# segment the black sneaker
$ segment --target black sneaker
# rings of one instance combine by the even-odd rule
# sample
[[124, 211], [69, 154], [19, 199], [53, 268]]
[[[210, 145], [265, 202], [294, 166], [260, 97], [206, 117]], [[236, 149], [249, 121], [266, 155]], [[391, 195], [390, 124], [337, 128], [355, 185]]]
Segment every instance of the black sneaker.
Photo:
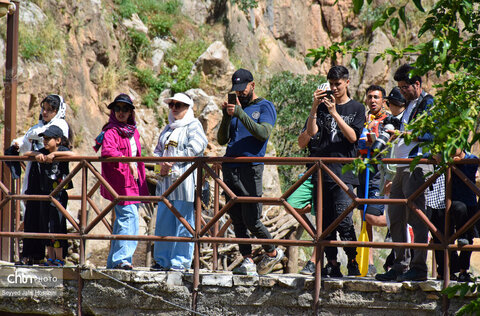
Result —
[[353, 260], [349, 261], [347, 265], [348, 275], [349, 276], [357, 276], [361, 275], [358, 264], [354, 258]]
[[409, 270], [401, 275], [398, 276], [396, 280], [398, 281], [396, 282], [411, 281], [426, 281], [427, 279], [427, 274], [426, 272], [422, 272], [412, 268], [412, 269]]
[[150, 267], [150, 271], [168, 271], [171, 269], [161, 266], [160, 264], [156, 263], [154, 265]]
[[315, 263], [309, 260], [302, 269], [299, 273], [305, 275], [311, 275], [315, 273]]
[[328, 262], [324, 268], [323, 267], [321, 273], [323, 277], [336, 277], [340, 278], [344, 276], [343, 275], [340, 270], [341, 263], [339, 262], [338, 261], [336, 266], [335, 266], [329, 262]]
[[375, 279], [381, 281], [396, 281], [397, 277], [401, 274], [396, 271], [397, 270], [391, 269], [385, 273], [381, 274], [377, 274], [375, 275]]
[[473, 280], [471, 276], [471, 273], [467, 272], [460, 272], [458, 278], [458, 282], [473, 282]]
[[[453, 281], [457, 281], [458, 279], [458, 278], [455, 274], [451, 274], [450, 276], [450, 280]], [[439, 280], [444, 280], [443, 275], [439, 275], [441, 274], [437, 275], [436, 279]]]

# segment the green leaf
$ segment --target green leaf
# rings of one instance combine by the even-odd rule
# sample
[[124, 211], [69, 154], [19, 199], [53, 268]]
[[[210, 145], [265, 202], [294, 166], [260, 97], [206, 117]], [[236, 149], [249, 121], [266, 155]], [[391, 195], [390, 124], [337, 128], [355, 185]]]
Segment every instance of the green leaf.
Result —
[[397, 9], [394, 7], [390, 7], [385, 10], [385, 15], [386, 13], [387, 17], [391, 16]]
[[395, 38], [398, 32], [399, 26], [399, 19], [397, 18], [392, 18], [390, 21], [390, 26], [392, 33], [392, 34]]
[[407, 19], [406, 21], [405, 9], [405, 6], [403, 6], [400, 8], [398, 13], [401, 19], [405, 26], [407, 25], [406, 23]]
[[424, 12], [425, 12], [424, 8], [422, 7], [421, 0], [413, 0], [413, 1], [415, 5], [418, 9], [419, 11]]
[[355, 14], [359, 14], [363, 5], [364, 1], [362, 0], [353, 0], [353, 4], [354, 4], [353, 10]]
[[381, 27], [384, 25], [387, 19], [382, 17], [375, 21], [372, 27], [372, 31], [374, 31], [376, 28]]

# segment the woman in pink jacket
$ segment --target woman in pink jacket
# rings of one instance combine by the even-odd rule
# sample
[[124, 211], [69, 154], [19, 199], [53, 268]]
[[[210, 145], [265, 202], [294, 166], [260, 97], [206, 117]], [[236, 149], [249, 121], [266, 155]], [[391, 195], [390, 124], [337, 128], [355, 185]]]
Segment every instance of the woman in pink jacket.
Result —
[[[120, 94], [107, 106], [111, 111], [109, 121], [103, 128], [96, 140], [95, 151], [102, 147], [101, 157], [141, 157], [140, 135], [136, 127], [134, 108], [131, 98], [125, 94]], [[118, 195], [137, 196], [144, 196], [149, 194], [145, 178], [145, 168], [143, 162], [132, 162], [128, 163], [116, 162], [102, 162], [102, 175]], [[139, 201], [119, 201], [115, 207], [115, 213], [116, 217], [113, 228], [113, 235], [138, 235], [139, 228], [138, 207]], [[132, 270], [132, 258], [138, 242], [131, 240], [113, 240], [107, 262], [107, 268]], [[102, 185], [100, 195], [109, 200], [113, 200], [112, 196]]]

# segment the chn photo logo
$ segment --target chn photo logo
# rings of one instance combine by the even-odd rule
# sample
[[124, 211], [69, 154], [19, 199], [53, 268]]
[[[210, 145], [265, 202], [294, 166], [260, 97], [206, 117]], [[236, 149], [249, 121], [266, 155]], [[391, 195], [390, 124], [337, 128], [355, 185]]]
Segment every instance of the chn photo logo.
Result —
[[59, 296], [63, 290], [63, 273], [62, 269], [34, 269], [12, 268], [4, 268], [0, 270], [0, 297], [19, 297], [26, 296], [30, 297], [51, 296]]

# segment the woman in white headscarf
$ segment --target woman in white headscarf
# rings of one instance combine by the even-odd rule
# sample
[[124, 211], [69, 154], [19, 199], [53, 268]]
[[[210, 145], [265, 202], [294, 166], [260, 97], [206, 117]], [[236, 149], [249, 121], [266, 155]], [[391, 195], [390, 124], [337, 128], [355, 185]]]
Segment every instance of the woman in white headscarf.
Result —
[[[201, 123], [194, 117], [193, 108], [193, 100], [184, 93], [176, 93], [173, 97], [165, 100], [169, 107], [169, 123], [160, 134], [157, 146], [153, 154], [160, 157], [183, 157], [202, 156], [208, 142]], [[154, 271], [183, 270], [190, 268], [193, 257], [194, 243], [186, 242], [155, 242], [154, 249], [154, 258], [156, 263], [150, 268]], [[196, 178], [196, 172], [192, 172], [167, 198], [190, 225], [194, 228], [194, 205]], [[159, 202], [156, 223], [155, 236], [191, 237], [190, 233], [163, 202]], [[160, 178], [156, 190], [156, 195], [161, 195], [193, 164], [185, 162], [162, 162], [160, 166]]]
[[[38, 123], [29, 129], [24, 136], [18, 138], [12, 141], [12, 145], [22, 156], [25, 152], [32, 151], [38, 151], [44, 147], [43, 136], [38, 136], [51, 126], [56, 125], [63, 131], [62, 145], [66, 147], [70, 147], [69, 140], [70, 132], [68, 123], [65, 121], [66, 105], [62, 97], [58, 95], [53, 94], [48, 96], [40, 102], [41, 108], [40, 115]], [[26, 202], [24, 218], [24, 232], [45, 232], [48, 227], [43, 227], [49, 224], [44, 220], [46, 217], [39, 213], [40, 205], [40, 201], [30, 201]], [[30, 264], [37, 263], [45, 258], [45, 240], [39, 239], [23, 239], [23, 240], [23, 250], [20, 261], [16, 264]], [[28, 161], [24, 179], [22, 192], [29, 195], [29, 192], [38, 192], [37, 187], [39, 183], [38, 179], [30, 179], [31, 175], [30, 171], [32, 164]]]

